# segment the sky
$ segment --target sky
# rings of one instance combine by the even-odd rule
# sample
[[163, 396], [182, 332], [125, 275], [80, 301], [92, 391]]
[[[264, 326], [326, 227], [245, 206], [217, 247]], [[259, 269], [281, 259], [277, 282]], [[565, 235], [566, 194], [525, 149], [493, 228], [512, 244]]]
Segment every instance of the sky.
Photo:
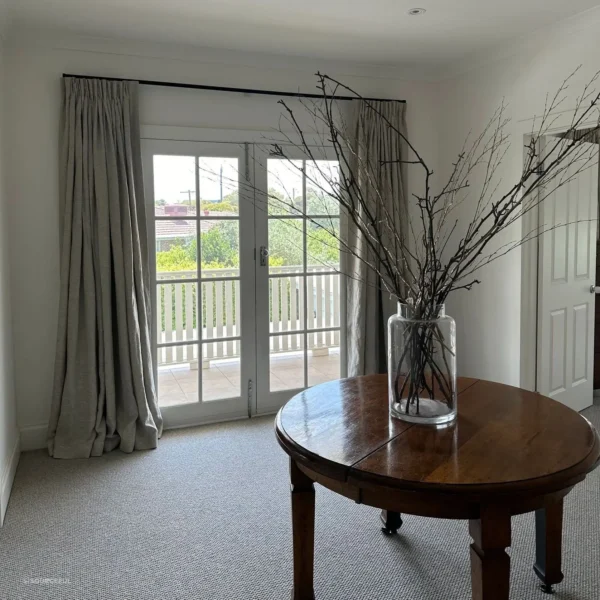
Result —
[[[168, 204], [175, 203], [187, 203], [190, 199], [195, 202], [195, 158], [191, 156], [177, 156], [155, 155], [154, 160], [154, 178], [155, 200], [164, 199]], [[221, 196], [220, 183], [220, 167], [223, 166], [223, 197], [237, 190], [238, 168], [238, 158], [202, 158], [200, 165], [200, 200], [219, 200]]]
[[[195, 184], [194, 169], [195, 157], [189, 156], [155, 155], [154, 160], [154, 178], [155, 200], [163, 199], [168, 203], [183, 203], [195, 198]], [[238, 158], [223, 158], [201, 157], [200, 162], [200, 194], [201, 200], [220, 200], [220, 167], [223, 166], [223, 196], [238, 190]], [[289, 197], [296, 197], [302, 193], [302, 185], [301, 176], [294, 166], [290, 165], [286, 159], [274, 159], [270, 158], [268, 162], [269, 174], [269, 188], [276, 188]], [[296, 166], [300, 166], [300, 161], [294, 161]], [[318, 162], [326, 165], [326, 160]]]

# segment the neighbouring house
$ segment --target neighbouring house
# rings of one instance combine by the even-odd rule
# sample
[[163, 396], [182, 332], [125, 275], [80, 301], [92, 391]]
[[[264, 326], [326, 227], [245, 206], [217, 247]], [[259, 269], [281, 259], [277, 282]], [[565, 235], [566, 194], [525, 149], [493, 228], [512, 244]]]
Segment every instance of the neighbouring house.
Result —
[[[156, 252], [166, 251], [175, 245], [185, 245], [196, 239], [196, 219], [186, 219], [182, 217], [195, 216], [195, 209], [191, 209], [186, 205], [173, 205], [155, 206], [155, 214], [158, 218], [155, 223]], [[200, 227], [201, 234], [209, 231], [220, 221], [200, 220]], [[204, 210], [202, 216], [216, 217], [230, 217], [235, 213]], [[177, 217], [172, 220], [160, 218], [160, 217]]]

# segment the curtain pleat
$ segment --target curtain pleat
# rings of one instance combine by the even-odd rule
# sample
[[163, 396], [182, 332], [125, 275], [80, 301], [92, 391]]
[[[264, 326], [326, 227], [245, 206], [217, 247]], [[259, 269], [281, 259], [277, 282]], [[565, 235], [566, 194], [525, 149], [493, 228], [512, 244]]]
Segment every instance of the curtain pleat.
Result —
[[[405, 237], [408, 215], [405, 187], [406, 178], [405, 171], [396, 161], [406, 158], [406, 145], [397, 130], [406, 136], [405, 104], [398, 102], [374, 102], [356, 101], [352, 118], [354, 147], [349, 158], [349, 167], [356, 178], [363, 199], [367, 201], [370, 213], [376, 216], [377, 220], [393, 218], [395, 229]], [[343, 269], [347, 275], [347, 321], [346, 328], [348, 375], [353, 376], [387, 372], [386, 350], [387, 320], [396, 310], [397, 300], [384, 291], [380, 277], [376, 271], [368, 267], [358, 256], [365, 258], [378, 269], [377, 262], [363, 235], [351, 220], [346, 218], [343, 223], [347, 243], [353, 252], [345, 252]], [[383, 243], [397, 246], [398, 240], [389, 235]], [[357, 201], [353, 201], [362, 218], [366, 220], [366, 214]], [[396, 246], [396, 256], [402, 255], [400, 249]]]
[[156, 447], [162, 431], [162, 421], [154, 385], [151, 346], [151, 315], [149, 270], [136, 83], [64, 78], [63, 85], [62, 137], [60, 162], [61, 190], [61, 288], [55, 374], [48, 444], [50, 454], [57, 458], [77, 458], [93, 456], [118, 448], [125, 452]]

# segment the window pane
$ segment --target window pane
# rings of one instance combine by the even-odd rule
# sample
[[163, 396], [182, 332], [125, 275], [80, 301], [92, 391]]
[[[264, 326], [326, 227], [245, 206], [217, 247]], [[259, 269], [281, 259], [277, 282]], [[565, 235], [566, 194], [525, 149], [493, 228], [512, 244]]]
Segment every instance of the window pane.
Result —
[[203, 345], [202, 392], [202, 401], [210, 401], [231, 398], [235, 398], [241, 395], [241, 368], [239, 353], [237, 357], [229, 358], [217, 358], [223, 344], [212, 343]]
[[193, 220], [161, 220], [155, 220], [156, 246], [156, 267], [158, 280], [185, 279], [192, 279], [197, 278], [196, 245], [196, 238], [197, 222]]
[[235, 215], [239, 214], [239, 166], [237, 158], [204, 157], [199, 157], [199, 188], [201, 216], [216, 216]]
[[307, 317], [308, 321], [307, 328], [312, 329], [340, 327], [340, 276], [337, 274], [329, 274], [327, 275], [314, 275], [306, 277], [307, 295]]
[[[339, 331], [326, 333], [329, 338], [324, 346], [317, 346], [313, 345], [312, 348], [308, 353], [308, 385], [311, 386], [330, 381], [336, 380], [340, 378], [340, 364]], [[309, 334], [309, 340], [316, 335], [325, 335], [323, 334]], [[311, 346], [311, 341], [309, 341], [309, 349]]]
[[270, 392], [291, 389], [304, 388], [304, 334], [295, 334], [297, 335], [274, 336], [270, 336]]
[[236, 337], [241, 335], [240, 280], [231, 280], [221, 281], [217, 279], [213, 281], [202, 282], [202, 303], [203, 325], [202, 339], [213, 339], [227, 337]]
[[339, 218], [333, 218], [317, 219], [313, 221], [307, 221], [307, 257], [308, 271], [339, 270], [340, 263]]
[[280, 267], [296, 267], [292, 270], [303, 271], [303, 219], [269, 219], [269, 273], [276, 273], [281, 271]]
[[268, 159], [268, 213], [274, 215], [298, 214], [303, 211], [302, 161], [289, 161], [286, 159]]
[[339, 204], [333, 194], [339, 192], [339, 163], [336, 161], [317, 160], [319, 161], [307, 161], [306, 168], [307, 173], [306, 190], [306, 213], [310, 215], [339, 215]]
[[162, 348], [157, 348], [158, 366], [158, 402], [161, 407], [193, 403], [199, 401], [198, 392], [198, 345], [193, 345]]
[[[270, 301], [269, 305], [270, 313], [270, 332], [274, 333], [278, 332], [299, 330], [304, 328], [304, 293], [303, 289], [304, 277], [291, 275], [285, 277], [271, 278], [269, 284]], [[283, 271], [285, 267], [279, 268]]]
[[196, 191], [195, 168], [195, 157], [186, 156], [155, 155], [153, 163], [154, 182], [155, 216], [188, 216], [196, 214]]
[[197, 305], [197, 283], [170, 283], [157, 285], [156, 291], [157, 295], [156, 303], [157, 309], [156, 313], [157, 339], [158, 344], [170, 343], [178, 341], [198, 340]]
[[226, 277], [239, 277], [239, 222], [235, 220], [202, 220], [200, 224], [201, 232], [201, 276], [213, 278]]

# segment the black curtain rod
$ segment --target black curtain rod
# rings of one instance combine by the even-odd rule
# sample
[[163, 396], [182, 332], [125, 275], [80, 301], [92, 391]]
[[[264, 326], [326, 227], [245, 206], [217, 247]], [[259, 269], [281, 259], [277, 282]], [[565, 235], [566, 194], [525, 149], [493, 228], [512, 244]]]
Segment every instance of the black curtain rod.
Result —
[[[157, 81], [143, 80], [134, 80], [122, 78], [102, 77], [67, 74], [62, 74], [66, 78], [94, 79], [112, 81], [136, 81], [141, 85], [206, 90], [238, 93], [284, 97], [307, 98], [323, 98], [322, 94], [298, 93], [256, 89], [252, 89], [216, 86]], [[388, 102], [396, 102], [405, 103], [405, 100], [401, 100], [374, 98], [358, 98], [350, 96], [330, 96], [330, 98], [337, 100], [354, 100], [361, 99], [373, 102], [377, 101]]]

